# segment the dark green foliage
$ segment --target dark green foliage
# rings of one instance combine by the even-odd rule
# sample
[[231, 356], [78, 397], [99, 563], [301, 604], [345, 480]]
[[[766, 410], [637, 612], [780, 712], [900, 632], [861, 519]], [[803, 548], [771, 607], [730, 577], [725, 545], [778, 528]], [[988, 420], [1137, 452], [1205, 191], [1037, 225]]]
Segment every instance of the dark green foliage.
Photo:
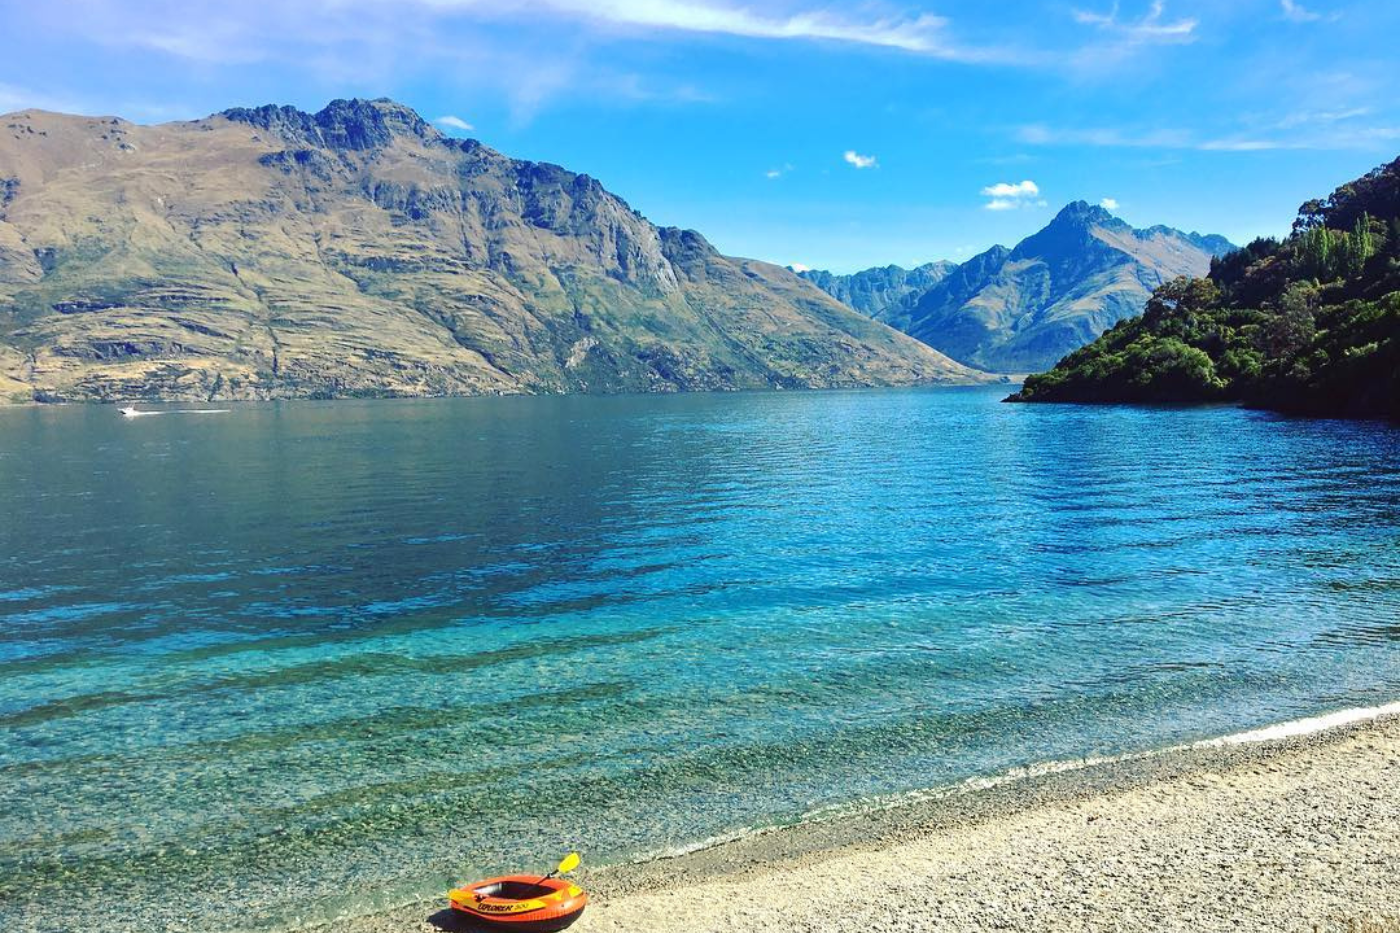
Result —
[[1399, 158], [1321, 199], [1304, 204], [1287, 240], [1261, 239], [1213, 262], [1208, 279], [1178, 279], [1158, 287], [1141, 317], [1120, 323], [1091, 344], [1062, 359], [1050, 372], [1030, 377], [1013, 401], [1192, 402], [1231, 400], [1269, 408], [1315, 414], [1400, 417], [1400, 162]]

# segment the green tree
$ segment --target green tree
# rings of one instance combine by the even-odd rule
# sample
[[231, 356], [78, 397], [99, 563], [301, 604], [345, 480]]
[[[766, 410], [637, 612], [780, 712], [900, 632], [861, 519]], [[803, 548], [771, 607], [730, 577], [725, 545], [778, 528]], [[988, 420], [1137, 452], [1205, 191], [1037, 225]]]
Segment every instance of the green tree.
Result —
[[1174, 279], [1158, 287], [1149, 299], [1142, 320], [1153, 333], [1183, 336], [1197, 330], [1199, 316], [1213, 308], [1219, 301], [1220, 291], [1211, 279], [1182, 277]]
[[1300, 272], [1305, 276], [1326, 282], [1336, 278], [1335, 259], [1336, 233], [1326, 226], [1313, 226], [1307, 228], [1297, 236], [1297, 252], [1299, 260]]
[[1288, 286], [1279, 300], [1277, 312], [1268, 318], [1259, 333], [1263, 350], [1267, 357], [1274, 359], [1294, 358], [1309, 346], [1316, 333], [1315, 311], [1317, 299], [1317, 289], [1307, 282], [1295, 282]]
[[1360, 276], [1363, 272], [1366, 264], [1376, 252], [1375, 239], [1372, 230], [1372, 220], [1369, 213], [1363, 213], [1357, 221], [1351, 236], [1352, 246], [1348, 273], [1352, 276]]

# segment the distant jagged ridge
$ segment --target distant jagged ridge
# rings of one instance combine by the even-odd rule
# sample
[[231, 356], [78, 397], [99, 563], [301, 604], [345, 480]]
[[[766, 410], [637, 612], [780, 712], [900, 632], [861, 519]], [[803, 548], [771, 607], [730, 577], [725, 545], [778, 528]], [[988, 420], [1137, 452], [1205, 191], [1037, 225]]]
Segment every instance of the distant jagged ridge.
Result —
[[1029, 378], [1012, 402], [1178, 402], [1241, 401], [1255, 406], [1309, 414], [1400, 418], [1400, 163], [1398, 159], [1336, 189], [1328, 198], [1304, 203], [1287, 239], [1261, 239], [1212, 263], [1208, 278], [1179, 278], [1157, 289], [1141, 317], [1120, 323], [1091, 344], [1065, 357], [1049, 372]]
[[880, 319], [897, 327], [894, 322], [910, 304], [949, 274], [957, 265], [949, 261], [928, 262], [908, 270], [895, 264], [867, 269], [851, 274], [836, 274], [823, 270], [802, 270], [799, 275], [847, 305], [868, 316]]
[[896, 266], [870, 269], [846, 277], [811, 271], [802, 275], [848, 305], [913, 336], [964, 364], [992, 372], [1027, 372], [1047, 368], [1067, 352], [1088, 343], [1119, 320], [1140, 314], [1152, 289], [1180, 274], [1204, 274], [1212, 259], [1235, 248], [1222, 236], [1182, 232], [1163, 225], [1137, 230], [1100, 207], [1079, 200], [1066, 206], [1046, 227], [1011, 249], [996, 245], [961, 264], [933, 263], [908, 272]]
[[661, 391], [887, 385], [982, 381], [985, 377], [848, 308], [794, 274], [771, 264], [722, 256], [698, 233], [653, 225], [594, 179], [551, 164], [511, 159], [476, 141], [446, 138], [406, 105], [380, 100], [336, 100], [314, 115], [286, 106], [239, 107], [196, 121], [142, 127], [113, 117], [81, 117], [30, 111], [0, 117], [0, 400], [230, 399], [503, 393]]
[[1212, 257], [1221, 257], [1239, 248], [1225, 237], [1217, 234], [1204, 235], [1194, 231], [1185, 232], [1163, 225], [1155, 225], [1138, 232], [1146, 237], [1157, 236], [1176, 236], [1185, 240]]

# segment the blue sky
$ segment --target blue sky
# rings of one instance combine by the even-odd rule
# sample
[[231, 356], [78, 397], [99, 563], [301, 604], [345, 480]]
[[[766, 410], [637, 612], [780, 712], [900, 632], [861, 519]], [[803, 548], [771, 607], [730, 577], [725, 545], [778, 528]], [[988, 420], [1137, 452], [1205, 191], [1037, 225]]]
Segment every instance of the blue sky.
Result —
[[844, 272], [878, 264], [965, 258], [996, 242], [1011, 244], [1040, 227], [1070, 199], [1107, 200], [1128, 221], [1223, 233], [1236, 241], [1286, 230], [1299, 203], [1400, 154], [1400, 3], [1356, 0], [1061, 0], [831, 3], [824, 0], [305, 0], [129, 0], [125, 2], [0, 0], [0, 19], [13, 37], [0, 64], [0, 113], [28, 107], [123, 115], [142, 123], [198, 117], [230, 106], [277, 102], [314, 110], [337, 96], [391, 96], [416, 108], [448, 133], [473, 136], [513, 156], [551, 161], [594, 175], [657, 223], [699, 228], [724, 252]]

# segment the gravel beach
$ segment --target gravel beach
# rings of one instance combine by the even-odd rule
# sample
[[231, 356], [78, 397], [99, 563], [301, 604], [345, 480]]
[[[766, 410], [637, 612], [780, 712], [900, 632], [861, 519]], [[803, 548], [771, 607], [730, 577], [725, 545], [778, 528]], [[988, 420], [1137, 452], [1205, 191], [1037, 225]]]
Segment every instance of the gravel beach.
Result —
[[[584, 933], [623, 931], [725, 931], [1244, 930], [1400, 933], [1400, 716], [1391, 715], [1307, 735], [1246, 742], [1227, 741], [1129, 761], [1089, 766], [752, 837], [673, 859], [584, 873], [578, 879], [593, 892], [593, 902], [574, 929]], [[423, 904], [335, 926], [351, 933], [412, 933], [469, 929], [436, 904]]]

